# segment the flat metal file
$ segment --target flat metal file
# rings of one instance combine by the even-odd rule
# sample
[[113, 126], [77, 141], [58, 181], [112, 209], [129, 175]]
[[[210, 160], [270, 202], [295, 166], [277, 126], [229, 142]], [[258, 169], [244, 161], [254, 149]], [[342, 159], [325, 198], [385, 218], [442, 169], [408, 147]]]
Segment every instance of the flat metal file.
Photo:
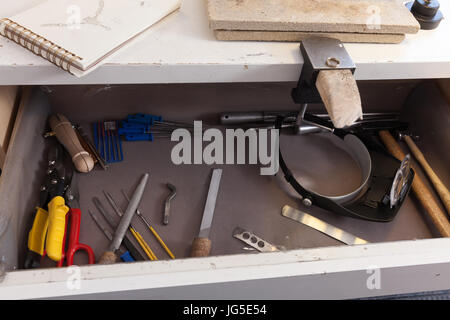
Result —
[[341, 229], [327, 223], [317, 218], [299, 210], [293, 208], [287, 205], [282, 208], [282, 215], [286, 217], [301, 223], [321, 232], [331, 237], [348, 245], [365, 244], [369, 243], [369, 242], [353, 235]]
[[[125, 236], [123, 240], [123, 244], [124, 246], [137, 261], [142, 261], [146, 260], [145, 256], [142, 254], [138, 248], [133, 242], [130, 235], [129, 234], [125, 234]], [[114, 230], [117, 226], [117, 223], [114, 218], [105, 208], [101, 202], [96, 196], [92, 200], [97, 209], [103, 216], [107, 222], [110, 227]]]
[[[109, 241], [112, 241], [113, 237], [113, 234], [103, 225], [95, 214], [90, 210], [88, 210], [89, 213], [92, 218], [99, 228], [104, 234]], [[129, 252], [130, 251], [121, 251], [120, 249], [120, 258], [125, 262], [131, 262], [135, 261], [134, 259]]]
[[[142, 236], [130, 222], [129, 229], [129, 230], [139, 244], [150, 260], [158, 260], [156, 256], [150, 247], [147, 243]], [[118, 216], [121, 217], [124, 215], [122, 211], [117, 204], [113, 198], [110, 194], [104, 191], [103, 192], [108, 201], [115, 211]]]
[[222, 169], [214, 169], [213, 171], [209, 189], [199, 233], [198, 237], [194, 239], [191, 250], [190, 257], [204, 257], [209, 255], [211, 248], [211, 241], [209, 238], [210, 231], [213, 219], [216, 201], [220, 184], [221, 177], [222, 173]]
[[124, 237], [126, 232], [130, 226], [131, 220], [139, 204], [144, 192], [149, 176], [146, 172], [142, 178], [133, 195], [129, 204], [128, 205], [126, 210], [120, 221], [118, 226], [115, 232], [114, 237], [108, 249], [102, 256], [99, 261], [99, 264], [112, 264], [116, 262], [118, 258], [116, 252], [120, 245]]

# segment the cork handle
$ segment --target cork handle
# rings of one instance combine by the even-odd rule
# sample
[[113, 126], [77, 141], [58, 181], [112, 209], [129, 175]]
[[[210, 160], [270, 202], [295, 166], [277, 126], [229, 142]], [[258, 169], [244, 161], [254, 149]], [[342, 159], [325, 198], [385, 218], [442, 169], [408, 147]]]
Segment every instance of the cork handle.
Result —
[[316, 81], [316, 87], [325, 105], [327, 111], [333, 124], [337, 128], [341, 128], [349, 126], [362, 117], [362, 104], [355, 78], [350, 70], [323, 70], [320, 71]]
[[[433, 223], [441, 234], [442, 236], [446, 237], [450, 237], [450, 223], [447, 218], [445, 214], [439, 206], [431, 193], [420, 177], [416, 175], [414, 178], [412, 185], [412, 188], [415, 195], [421, 203], [430, 217]], [[400, 147], [392, 136], [388, 131], [380, 131], [379, 135], [386, 147], [392, 155], [401, 161], [405, 156], [403, 152]]]
[[114, 264], [118, 260], [117, 256], [114, 252], [110, 251], [107, 251], [103, 253], [103, 254], [100, 258], [98, 264]]
[[450, 214], [450, 193], [446, 186], [445, 186], [426, 160], [423, 154], [414, 142], [409, 136], [404, 136], [405, 141], [410, 149], [414, 156], [424, 169], [435, 188], [441, 199], [448, 213]]
[[211, 241], [207, 238], [195, 238], [192, 244], [192, 246], [190, 256], [193, 257], [205, 257], [209, 256], [211, 249]]
[[71, 156], [76, 169], [80, 172], [86, 173], [92, 170], [94, 166], [94, 161], [90, 155], [82, 146], [75, 131], [72, 127], [71, 123], [63, 114], [57, 114], [53, 115], [49, 118], [49, 123], [52, 130], [55, 134], [57, 138], [60, 142], [67, 150]]

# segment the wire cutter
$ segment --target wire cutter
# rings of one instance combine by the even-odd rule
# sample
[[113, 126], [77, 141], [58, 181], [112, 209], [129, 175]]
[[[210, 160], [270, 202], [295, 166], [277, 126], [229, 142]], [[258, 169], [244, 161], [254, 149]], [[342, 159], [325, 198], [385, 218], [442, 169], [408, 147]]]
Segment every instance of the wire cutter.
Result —
[[[70, 209], [66, 204], [67, 191], [71, 183], [74, 169], [70, 159], [64, 151], [62, 147], [59, 143], [52, 143], [48, 152], [48, 160], [45, 179], [41, 189], [39, 204], [36, 208], [36, 212], [32, 227], [28, 235], [28, 251], [25, 263], [25, 268], [36, 268], [40, 266], [42, 257], [46, 256], [60, 264], [64, 257], [66, 226], [67, 214]], [[73, 214], [69, 214], [75, 227], [71, 229], [71, 233], [75, 234], [72, 241], [69, 240], [69, 245], [76, 247], [78, 236], [76, 233], [77, 229], [79, 234], [79, 218], [77, 222], [77, 210], [72, 210]], [[67, 195], [73, 194], [72, 190]], [[79, 207], [73, 206], [74, 209]]]
[[57, 261], [61, 260], [65, 229], [65, 217], [69, 209], [65, 204], [65, 200], [63, 196], [67, 187], [66, 181], [72, 177], [67, 177], [72, 173], [66, 171], [66, 167], [63, 160], [64, 155], [62, 147], [57, 143], [52, 143], [48, 152], [48, 159], [45, 179], [40, 189], [40, 197], [32, 227], [28, 235], [28, 247], [29, 251], [25, 263], [25, 268], [39, 267], [41, 258], [46, 254], [53, 260]]

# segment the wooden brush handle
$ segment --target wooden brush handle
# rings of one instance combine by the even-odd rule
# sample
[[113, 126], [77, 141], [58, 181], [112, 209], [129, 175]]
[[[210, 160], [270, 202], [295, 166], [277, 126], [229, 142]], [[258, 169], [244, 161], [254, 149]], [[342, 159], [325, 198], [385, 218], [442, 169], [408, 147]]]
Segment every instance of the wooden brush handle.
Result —
[[[442, 236], [446, 237], [450, 237], [450, 223], [445, 214], [441, 209], [428, 188], [419, 176], [416, 173], [412, 184], [412, 188], [415, 195], [419, 200], [434, 224]], [[379, 132], [379, 136], [391, 154], [399, 160], [401, 161], [404, 159], [405, 155], [396, 141], [388, 131], [383, 130]]]
[[114, 252], [110, 251], [107, 251], [103, 253], [103, 254], [100, 258], [98, 264], [113, 264], [117, 262], [118, 258], [116, 254]]
[[60, 114], [54, 114], [49, 119], [49, 123], [52, 130], [55, 134], [60, 143], [65, 147], [71, 156], [76, 169], [80, 172], [86, 173], [92, 170], [94, 166], [94, 161], [90, 155], [82, 146], [75, 131], [72, 126], [70, 122], [64, 115]]
[[421, 165], [431, 181], [440, 197], [448, 213], [450, 214], [450, 193], [446, 186], [445, 186], [426, 160], [423, 154], [411, 138], [410, 136], [404, 136], [404, 139], [408, 146], [411, 151], [416, 159]]
[[212, 241], [207, 238], [195, 238], [192, 244], [192, 246], [190, 256], [193, 257], [205, 257], [209, 256], [211, 249], [211, 242]]

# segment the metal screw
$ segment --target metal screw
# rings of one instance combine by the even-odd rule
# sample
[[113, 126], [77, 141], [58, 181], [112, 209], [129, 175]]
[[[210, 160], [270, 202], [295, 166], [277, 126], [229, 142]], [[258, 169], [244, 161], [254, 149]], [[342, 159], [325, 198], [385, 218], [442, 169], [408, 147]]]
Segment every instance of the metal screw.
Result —
[[53, 185], [58, 183], [58, 180], [56, 179], [52, 179], [51, 181], [51, 185], [52, 183]]
[[45, 187], [44, 185], [40, 187], [40, 191], [45, 191], [46, 189], [46, 185]]
[[303, 202], [303, 204], [307, 206], [311, 206], [312, 204], [312, 203], [311, 199], [307, 198], [304, 198], [302, 202]]

